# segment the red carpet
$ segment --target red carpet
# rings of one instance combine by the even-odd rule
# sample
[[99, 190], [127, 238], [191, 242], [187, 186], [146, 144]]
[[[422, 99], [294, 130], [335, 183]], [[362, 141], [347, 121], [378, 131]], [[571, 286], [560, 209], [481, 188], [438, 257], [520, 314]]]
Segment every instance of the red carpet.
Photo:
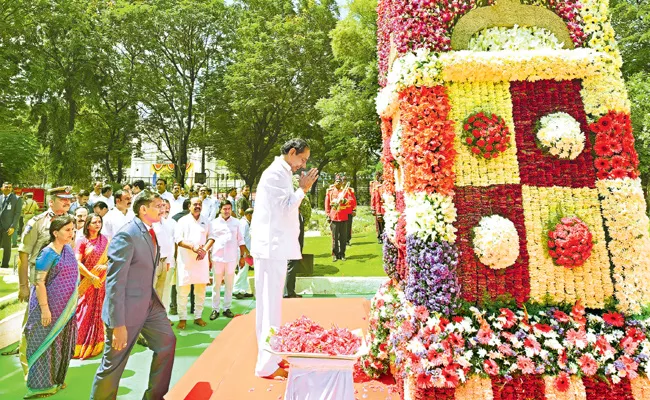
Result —
[[[248, 314], [235, 318], [202, 354], [165, 397], [166, 400], [233, 400], [244, 399], [275, 400], [284, 398], [285, 382], [269, 380], [255, 377], [254, 372], [257, 351], [255, 329], [255, 311]], [[359, 328], [366, 330], [369, 301], [365, 299], [341, 299], [333, 298], [319, 299], [284, 299], [283, 304], [283, 323], [292, 321], [304, 314], [328, 329], [333, 324], [353, 330]], [[388, 385], [375, 381], [355, 384], [356, 398], [383, 400], [400, 398], [397, 394], [390, 395]]]

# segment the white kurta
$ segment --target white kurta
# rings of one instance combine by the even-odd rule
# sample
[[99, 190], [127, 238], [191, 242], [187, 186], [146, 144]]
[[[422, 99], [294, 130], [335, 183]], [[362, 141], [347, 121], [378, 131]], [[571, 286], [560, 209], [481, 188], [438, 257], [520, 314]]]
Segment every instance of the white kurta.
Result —
[[239, 246], [244, 245], [245, 243], [240, 227], [240, 221], [232, 216], [226, 221], [220, 215], [210, 223], [210, 235], [215, 241], [211, 249], [211, 255], [212, 261], [219, 262], [233, 262], [238, 261], [238, 254]]
[[[178, 247], [177, 260], [177, 286], [183, 286], [193, 284], [207, 284], [209, 281], [209, 261], [207, 256], [200, 260], [196, 259], [197, 255], [193, 251], [184, 248]], [[176, 245], [181, 241], [192, 246], [198, 246], [205, 245], [209, 235], [210, 225], [206, 218], [201, 215], [197, 221], [191, 213], [179, 219], [175, 230], [174, 237]]]
[[184, 202], [186, 199], [185, 197], [179, 195], [178, 199], [173, 199], [173, 195], [171, 200], [170, 201], [170, 216], [173, 216], [182, 211], [182, 207]]

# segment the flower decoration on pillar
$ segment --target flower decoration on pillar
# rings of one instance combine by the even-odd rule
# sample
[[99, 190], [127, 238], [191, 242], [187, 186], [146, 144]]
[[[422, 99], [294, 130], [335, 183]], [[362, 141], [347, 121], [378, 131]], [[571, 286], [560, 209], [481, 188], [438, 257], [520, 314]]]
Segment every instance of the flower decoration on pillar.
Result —
[[509, 267], [515, 263], [519, 255], [519, 236], [514, 224], [511, 220], [498, 215], [491, 215], [481, 219], [478, 225], [473, 229], [474, 237], [473, 243], [474, 247], [474, 252], [481, 262], [493, 269], [501, 269]]
[[505, 121], [503, 118], [494, 114], [487, 114], [483, 112], [479, 112], [469, 116], [464, 122], [463, 129], [463, 140], [466, 145], [470, 147], [474, 155], [488, 159], [493, 159], [498, 157], [510, 147], [510, 133]]
[[582, 266], [591, 255], [593, 247], [593, 237], [587, 225], [580, 219], [576, 217], [564, 217], [560, 221], [554, 228], [548, 232], [548, 242], [549, 254], [553, 259], [556, 265], [563, 266], [567, 268], [574, 268]]
[[573, 160], [581, 154], [585, 147], [585, 135], [581, 130], [580, 123], [569, 114], [562, 112], [557, 112], [546, 115], [539, 120], [536, 136], [536, 140], [541, 149], [548, 154], [559, 158]]

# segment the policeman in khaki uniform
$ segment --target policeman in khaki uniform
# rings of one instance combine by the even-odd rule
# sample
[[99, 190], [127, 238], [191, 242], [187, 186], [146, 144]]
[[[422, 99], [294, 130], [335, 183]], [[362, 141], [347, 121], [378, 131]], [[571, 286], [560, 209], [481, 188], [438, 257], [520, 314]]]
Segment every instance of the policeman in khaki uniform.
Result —
[[[63, 215], [67, 213], [74, 198], [71, 192], [71, 186], [53, 188], [48, 191], [49, 197], [49, 206], [48, 210], [31, 218], [27, 223], [22, 234], [22, 240], [18, 249], [20, 262], [18, 267], [19, 283], [19, 300], [26, 303], [29, 299], [30, 293], [30, 282], [29, 277], [35, 275], [35, 262], [40, 250], [50, 242], [50, 235], [49, 230], [51, 221], [54, 217]], [[3, 355], [17, 354], [21, 344], [14, 351], [4, 352]], [[27, 309], [25, 316], [27, 316]]]
[[332, 252], [333, 262], [340, 260], [345, 261], [345, 253], [347, 242], [347, 221], [350, 214], [348, 200], [345, 196], [346, 188], [343, 188], [341, 176], [337, 174], [335, 177], [335, 183], [328, 188], [325, 198], [325, 209], [328, 221], [330, 224], [332, 235]]
[[20, 286], [19, 299], [26, 302], [29, 298], [29, 286], [28, 273], [33, 273], [36, 259], [39, 252], [50, 240], [49, 228], [51, 220], [56, 216], [64, 215], [69, 210], [71, 203], [74, 198], [71, 192], [71, 186], [53, 188], [48, 191], [49, 197], [49, 206], [48, 210], [31, 218], [27, 223], [22, 234], [22, 242], [18, 249], [20, 262], [19, 269], [19, 278]]

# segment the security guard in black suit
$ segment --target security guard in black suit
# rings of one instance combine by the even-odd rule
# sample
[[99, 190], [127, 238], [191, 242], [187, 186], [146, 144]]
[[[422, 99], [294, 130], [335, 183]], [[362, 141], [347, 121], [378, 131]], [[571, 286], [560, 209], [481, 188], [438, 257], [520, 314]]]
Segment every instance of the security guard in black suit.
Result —
[[2, 268], [9, 268], [9, 264], [11, 256], [11, 239], [13, 234], [18, 227], [22, 209], [22, 199], [14, 194], [12, 183], [4, 182], [2, 186], [2, 193], [0, 196], [0, 247], [3, 249]]

